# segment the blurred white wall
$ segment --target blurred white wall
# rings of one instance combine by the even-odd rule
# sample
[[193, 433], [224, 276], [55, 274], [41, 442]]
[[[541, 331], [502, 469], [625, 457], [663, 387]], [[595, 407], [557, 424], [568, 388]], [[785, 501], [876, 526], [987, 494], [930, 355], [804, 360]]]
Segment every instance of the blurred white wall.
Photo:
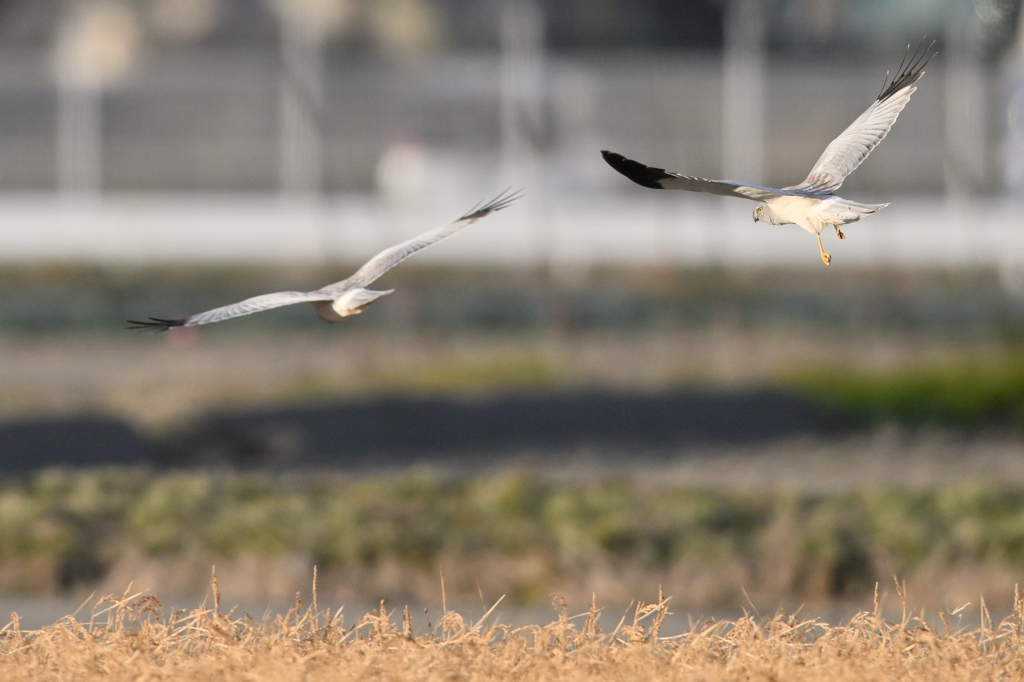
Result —
[[[340, 195], [319, 201], [250, 196], [137, 196], [74, 204], [56, 202], [44, 195], [0, 198], [0, 264], [50, 261], [110, 264], [261, 263], [358, 263], [387, 246], [454, 219], [489, 193], [481, 189], [477, 194], [445, 195], [415, 203], [393, 202], [364, 195]], [[625, 264], [821, 267], [814, 238], [796, 226], [770, 226], [752, 223], [750, 201], [639, 189], [622, 193], [544, 196], [540, 205], [546, 231], [543, 251], [538, 249], [529, 214], [520, 203], [416, 257], [419, 263], [578, 266]], [[1011, 200], [946, 201], [941, 198], [895, 195], [889, 208], [843, 229], [848, 237], [840, 242], [829, 230], [822, 235], [835, 267], [883, 265], [930, 266], [992, 266], [1024, 272], [1024, 232], [1017, 203]]]
[[[599, 149], [612, 149], [647, 163], [697, 175], [787, 185], [800, 181], [828, 142], [866, 108], [903, 54], [889, 42], [823, 57], [828, 43], [867, 20], [913, 25], [912, 3], [897, 2], [875, 12], [864, 2], [789, 0], [779, 17], [752, 0], [733, 0], [724, 6], [723, 51], [638, 50], [554, 52], [545, 49], [548, 0], [504, 0], [494, 15], [495, 50], [455, 50], [441, 0], [269, 0], [260, 6], [276, 24], [271, 46], [262, 41], [201, 42], [238, 19], [224, 0], [86, 0], [63, 3], [52, 44], [0, 50], [0, 260], [158, 261], [351, 260], [454, 215], [509, 184], [528, 192], [500, 240], [462, 238], [438, 250], [437, 258], [527, 261], [786, 263], [805, 248], [806, 234], [747, 225], [752, 204], [683, 194], [662, 198], [630, 184], [601, 161]], [[834, 250], [837, 264], [845, 251], [853, 262], [1015, 262], [1016, 222], [1005, 198], [1022, 192], [1022, 47], [994, 54], [981, 39], [1012, 14], [1012, 2], [935, 2], [914, 21], [943, 30], [948, 49], [935, 59], [890, 135], [844, 185], [841, 195], [865, 202], [893, 201], [893, 206], [850, 230], [852, 238]], [[771, 43], [800, 38], [819, 51], [782, 55]], [[339, 49], [361, 39], [381, 47], [375, 58]]]

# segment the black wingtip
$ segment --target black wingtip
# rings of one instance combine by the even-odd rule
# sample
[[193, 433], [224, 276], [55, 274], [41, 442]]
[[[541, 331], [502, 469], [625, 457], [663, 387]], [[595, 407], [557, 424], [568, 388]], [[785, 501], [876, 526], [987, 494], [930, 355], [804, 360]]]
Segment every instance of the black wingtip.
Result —
[[650, 167], [616, 153], [602, 149], [601, 153], [605, 161], [614, 169], [634, 182], [642, 186], [654, 189], [665, 189], [659, 182], [672, 176], [663, 169]]
[[495, 198], [482, 206], [478, 204], [471, 209], [468, 213], [462, 216], [459, 220], [479, 219], [489, 214], [506, 208], [521, 198], [524, 194], [523, 189], [513, 191], [513, 187], [508, 187]]
[[160, 332], [165, 332], [171, 328], [184, 326], [187, 318], [172, 320], [157, 318], [148, 318], [148, 321], [127, 320], [128, 326], [124, 329], [131, 330], [136, 330]]
[[892, 81], [888, 83], [888, 75], [877, 100], [881, 102], [904, 88], [920, 79], [924, 72], [924, 68], [936, 53], [931, 51], [937, 41], [933, 40], [927, 47], [923, 47], [925, 36], [911, 55], [909, 45], [902, 61]]

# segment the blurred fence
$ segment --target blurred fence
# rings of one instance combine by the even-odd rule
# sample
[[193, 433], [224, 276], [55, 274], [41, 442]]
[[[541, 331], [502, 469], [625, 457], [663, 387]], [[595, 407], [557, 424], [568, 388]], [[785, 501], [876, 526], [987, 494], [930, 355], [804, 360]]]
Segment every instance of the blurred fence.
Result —
[[[502, 58], [445, 56], [413, 62], [339, 62], [325, 67], [322, 115], [311, 110], [309, 125], [322, 125], [323, 188], [329, 193], [383, 190], [429, 194], [447, 187], [461, 188], [485, 166], [506, 161], [502, 127], [528, 127], [526, 138], [542, 162], [545, 183], [554, 189], [583, 191], [616, 186], [616, 178], [593, 160], [599, 148], [612, 148], [653, 163], [714, 177], [723, 175], [723, 63], [717, 58], [666, 54], [631, 54], [589, 58], [548, 58], [538, 81], [541, 113], [536, 121], [502, 118], [503, 99], [518, 100], [524, 86], [504, 83]], [[100, 102], [100, 188], [107, 192], [273, 192], [282, 187], [282, 146], [292, 142], [280, 101], [294, 88], [271, 53], [254, 52], [222, 55], [184, 54], [144, 63], [125, 82], [104, 92]], [[944, 130], [949, 98], [958, 100], [957, 83], [940, 62], [932, 65], [889, 140], [871, 155], [870, 172], [852, 175], [847, 192], [937, 192], [945, 188], [946, 148], [976, 137], [982, 180], [997, 183], [1005, 127], [1003, 81], [999, 73], [982, 72], [970, 91], [981, 96], [974, 115], [952, 132]], [[771, 63], [764, 72], [764, 181], [779, 186], [800, 181], [828, 142], [866, 108], [902, 55], [894, 52], [869, 63]], [[4, 54], [0, 84], [0, 190], [52, 191], [58, 187], [62, 126], [83, 125], [60, 117], [61, 93], [52, 80], [46, 57]]]
[[[523, 263], [554, 261], [779, 264], [814, 262], [813, 244], [797, 229], [749, 225], [751, 204], [690, 195], [661, 197], [632, 186], [603, 163], [597, 152], [606, 147], [655, 165], [720, 178], [731, 146], [723, 123], [724, 67], [719, 58], [666, 54], [547, 58], [532, 72], [501, 56], [439, 56], [413, 61], [326, 61], [321, 90], [304, 88], [267, 52], [180, 53], [141, 63], [127, 78], [100, 94], [95, 118], [71, 115], [41, 55], [7, 54], [0, 78], [0, 260], [14, 261], [62, 260], [87, 262], [357, 260], [381, 247], [451, 218], [506, 184], [527, 188], [523, 206], [430, 255], [438, 259]], [[891, 135], [843, 188], [843, 195], [865, 202], [893, 201], [893, 206], [848, 231], [851, 238], [834, 249], [837, 263], [1004, 264], [1024, 261], [1011, 205], [1001, 199], [1007, 144], [1008, 74], [977, 71], [967, 87], [961, 70], [933, 64]], [[800, 181], [827, 143], [868, 105], [900, 54], [869, 63], [770, 63], [764, 68], [762, 137], [763, 181], [778, 187]], [[92, 171], [73, 150], [93, 155]], [[305, 162], [313, 170], [295, 178]], [[69, 189], [60, 178], [78, 177]]]

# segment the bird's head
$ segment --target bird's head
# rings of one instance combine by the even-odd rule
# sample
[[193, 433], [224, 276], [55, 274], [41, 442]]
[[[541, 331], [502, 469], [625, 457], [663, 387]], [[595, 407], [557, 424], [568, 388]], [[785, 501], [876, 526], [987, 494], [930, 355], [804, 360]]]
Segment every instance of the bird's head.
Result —
[[772, 224], [774, 224], [772, 213], [770, 209], [765, 202], [760, 202], [753, 211], [753, 218], [754, 222], [762, 222]]

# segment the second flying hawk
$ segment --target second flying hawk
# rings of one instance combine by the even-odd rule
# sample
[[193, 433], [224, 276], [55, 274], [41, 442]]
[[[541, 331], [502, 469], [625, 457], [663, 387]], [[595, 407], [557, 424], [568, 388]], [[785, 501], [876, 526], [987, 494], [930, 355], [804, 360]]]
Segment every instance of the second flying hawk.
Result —
[[725, 180], [713, 180], [687, 176], [642, 164], [609, 151], [602, 151], [603, 157], [614, 169], [640, 185], [656, 189], [676, 189], [740, 197], [760, 202], [753, 212], [754, 221], [772, 224], [797, 224], [817, 237], [822, 260], [829, 266], [832, 257], [822, 247], [820, 233], [827, 225], [832, 225], [840, 239], [846, 238], [839, 226], [858, 221], [862, 217], [873, 213], [889, 204], [864, 204], [834, 196], [848, 174], [857, 168], [885, 136], [912, 95], [930, 57], [929, 50], [918, 49], [909, 60], [905, 58], [893, 80], [885, 83], [876, 101], [840, 135], [829, 144], [804, 181], [800, 184], [779, 189], [751, 185]]

